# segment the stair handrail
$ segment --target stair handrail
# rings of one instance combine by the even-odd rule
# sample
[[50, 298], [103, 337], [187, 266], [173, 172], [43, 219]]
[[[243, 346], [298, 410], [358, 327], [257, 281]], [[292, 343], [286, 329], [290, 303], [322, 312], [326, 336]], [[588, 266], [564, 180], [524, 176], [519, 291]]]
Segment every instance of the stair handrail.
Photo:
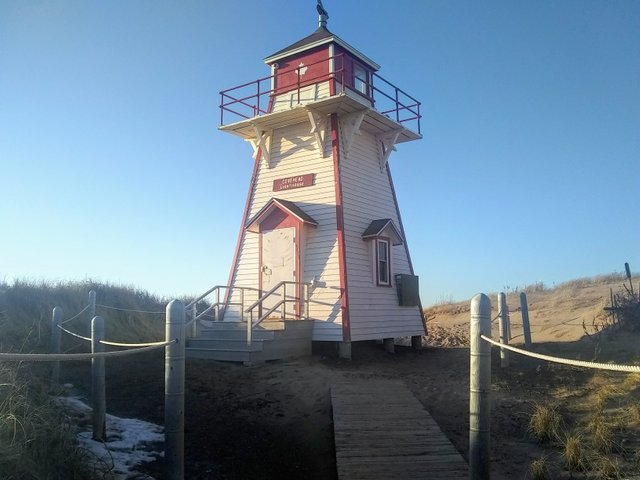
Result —
[[[197, 336], [197, 321], [204, 317], [208, 313], [215, 309], [216, 309], [216, 317], [217, 321], [220, 317], [220, 306], [237, 305], [239, 306], [242, 314], [241, 320], [244, 320], [244, 308], [245, 290], [260, 291], [256, 288], [239, 286], [217, 285], [211, 288], [201, 295], [186, 305], [185, 309], [190, 313], [190, 319], [187, 323], [187, 326], [192, 325], [191, 336]], [[240, 302], [231, 302], [229, 294], [221, 302], [220, 295], [220, 290], [227, 289], [231, 290], [236, 289], [240, 290]], [[216, 301], [204, 310], [198, 314], [197, 309], [197, 304], [208, 296], [215, 292], [216, 294]]]
[[[247, 322], [247, 345], [251, 345], [252, 341], [252, 331], [254, 327], [258, 326], [261, 322], [283, 304], [282, 318], [284, 319], [286, 314], [286, 304], [287, 300], [286, 291], [286, 285], [289, 284], [300, 286], [304, 286], [306, 294], [305, 305], [306, 313], [305, 318], [309, 319], [309, 312], [308, 308], [309, 304], [309, 289], [311, 284], [307, 282], [281, 281], [263, 295], [245, 310], [245, 313], [250, 313], [250, 318]], [[254, 324], [253, 317], [253, 312], [256, 307], [260, 305], [261, 306], [263, 302], [277, 291], [281, 287], [283, 287], [283, 299], [259, 317], [257, 321]], [[300, 300], [299, 294], [294, 296], [294, 301]]]

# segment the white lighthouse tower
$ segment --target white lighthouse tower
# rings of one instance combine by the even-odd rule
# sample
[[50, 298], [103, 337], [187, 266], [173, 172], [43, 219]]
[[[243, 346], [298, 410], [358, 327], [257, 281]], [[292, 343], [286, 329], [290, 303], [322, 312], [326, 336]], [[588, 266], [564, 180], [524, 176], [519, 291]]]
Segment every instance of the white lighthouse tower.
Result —
[[[382, 339], [392, 349], [394, 338], [411, 336], [415, 346], [426, 330], [418, 293], [418, 279], [413, 269], [389, 167], [397, 144], [420, 139], [420, 102], [377, 74], [380, 65], [327, 29], [327, 14], [319, 3], [319, 26], [312, 34], [265, 58], [270, 71], [268, 76], [221, 92], [221, 130], [245, 139], [252, 146], [255, 165], [227, 286], [217, 288], [224, 293], [216, 305], [220, 310], [214, 328], [237, 328], [253, 348], [269, 330], [297, 332], [281, 350], [272, 345], [273, 357], [309, 352], [311, 342], [337, 342], [341, 356], [350, 357], [352, 341]], [[199, 356], [208, 356], [202, 342]]]

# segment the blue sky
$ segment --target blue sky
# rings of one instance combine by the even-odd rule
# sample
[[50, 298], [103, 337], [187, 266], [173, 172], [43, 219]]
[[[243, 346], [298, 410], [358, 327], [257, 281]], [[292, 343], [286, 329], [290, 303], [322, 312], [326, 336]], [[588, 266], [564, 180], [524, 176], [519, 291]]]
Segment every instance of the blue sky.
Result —
[[[221, 2], [0, 0], [0, 226], [0, 279], [81, 280], [87, 278], [135, 285], [162, 295], [194, 294], [227, 280], [252, 168], [251, 148], [245, 141], [217, 131], [219, 91], [268, 74], [262, 58], [311, 33], [318, 26], [314, 0]], [[350, 1], [325, 0], [330, 29], [382, 66], [380, 74], [422, 101], [424, 140], [399, 145], [390, 163], [424, 304], [543, 281], [549, 285], [573, 278], [623, 270], [625, 260], [640, 271], [638, 196], [640, 183], [640, 2], [576, 0], [515, 2], [510, 0]]]

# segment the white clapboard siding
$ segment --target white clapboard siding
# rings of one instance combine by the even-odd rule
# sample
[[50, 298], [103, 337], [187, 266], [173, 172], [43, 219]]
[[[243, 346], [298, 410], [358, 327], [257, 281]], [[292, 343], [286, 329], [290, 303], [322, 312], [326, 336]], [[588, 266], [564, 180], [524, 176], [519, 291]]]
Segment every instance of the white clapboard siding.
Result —
[[[278, 198], [294, 202], [318, 223], [317, 228], [305, 226], [302, 236], [302, 282], [310, 282], [315, 278], [318, 285], [311, 293], [309, 305], [309, 317], [314, 321], [313, 340], [342, 341], [342, 322], [340, 306], [340, 282], [336, 225], [335, 188], [333, 161], [331, 154], [330, 131], [325, 132], [325, 156], [320, 157], [314, 136], [310, 133], [311, 125], [307, 122], [274, 130], [271, 142], [269, 166], [262, 161], [257, 172], [256, 183], [250, 202], [248, 219], [252, 218], [271, 198]], [[258, 287], [259, 264], [259, 234], [244, 231], [232, 283], [239, 286]], [[315, 185], [307, 187], [273, 192], [273, 183], [275, 179], [311, 173], [315, 174]], [[228, 310], [238, 316], [240, 311], [230, 306]], [[232, 302], [240, 295], [234, 292]], [[235, 318], [231, 312], [229, 319]]]
[[372, 241], [364, 241], [361, 236], [372, 220], [390, 218], [399, 229], [400, 224], [388, 175], [386, 169], [380, 167], [377, 141], [373, 135], [363, 131], [360, 135], [354, 135], [348, 152], [341, 151], [340, 171], [342, 186], [342, 197], [344, 216], [347, 278], [351, 337], [353, 341], [424, 334], [422, 320], [418, 307], [399, 307], [395, 285], [394, 274], [411, 273], [406, 249], [404, 245], [391, 247], [391, 287], [376, 285], [374, 256]]
[[297, 89], [275, 96], [272, 107], [272, 112], [276, 112], [293, 109], [299, 104], [304, 104], [326, 98], [328, 98], [330, 93], [329, 81], [319, 83], [300, 88], [299, 97]]

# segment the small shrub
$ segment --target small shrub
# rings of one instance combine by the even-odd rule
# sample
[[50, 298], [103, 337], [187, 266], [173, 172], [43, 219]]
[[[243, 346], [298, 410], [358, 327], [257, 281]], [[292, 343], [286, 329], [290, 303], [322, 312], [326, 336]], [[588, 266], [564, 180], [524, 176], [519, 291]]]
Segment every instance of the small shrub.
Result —
[[554, 441], [558, 439], [561, 425], [562, 422], [561, 417], [556, 407], [545, 404], [536, 404], [532, 415], [529, 422], [529, 430], [536, 439], [542, 442], [549, 441]]
[[541, 457], [532, 461], [529, 467], [529, 473], [532, 480], [549, 480], [551, 477], [549, 472], [548, 461], [546, 457]]

